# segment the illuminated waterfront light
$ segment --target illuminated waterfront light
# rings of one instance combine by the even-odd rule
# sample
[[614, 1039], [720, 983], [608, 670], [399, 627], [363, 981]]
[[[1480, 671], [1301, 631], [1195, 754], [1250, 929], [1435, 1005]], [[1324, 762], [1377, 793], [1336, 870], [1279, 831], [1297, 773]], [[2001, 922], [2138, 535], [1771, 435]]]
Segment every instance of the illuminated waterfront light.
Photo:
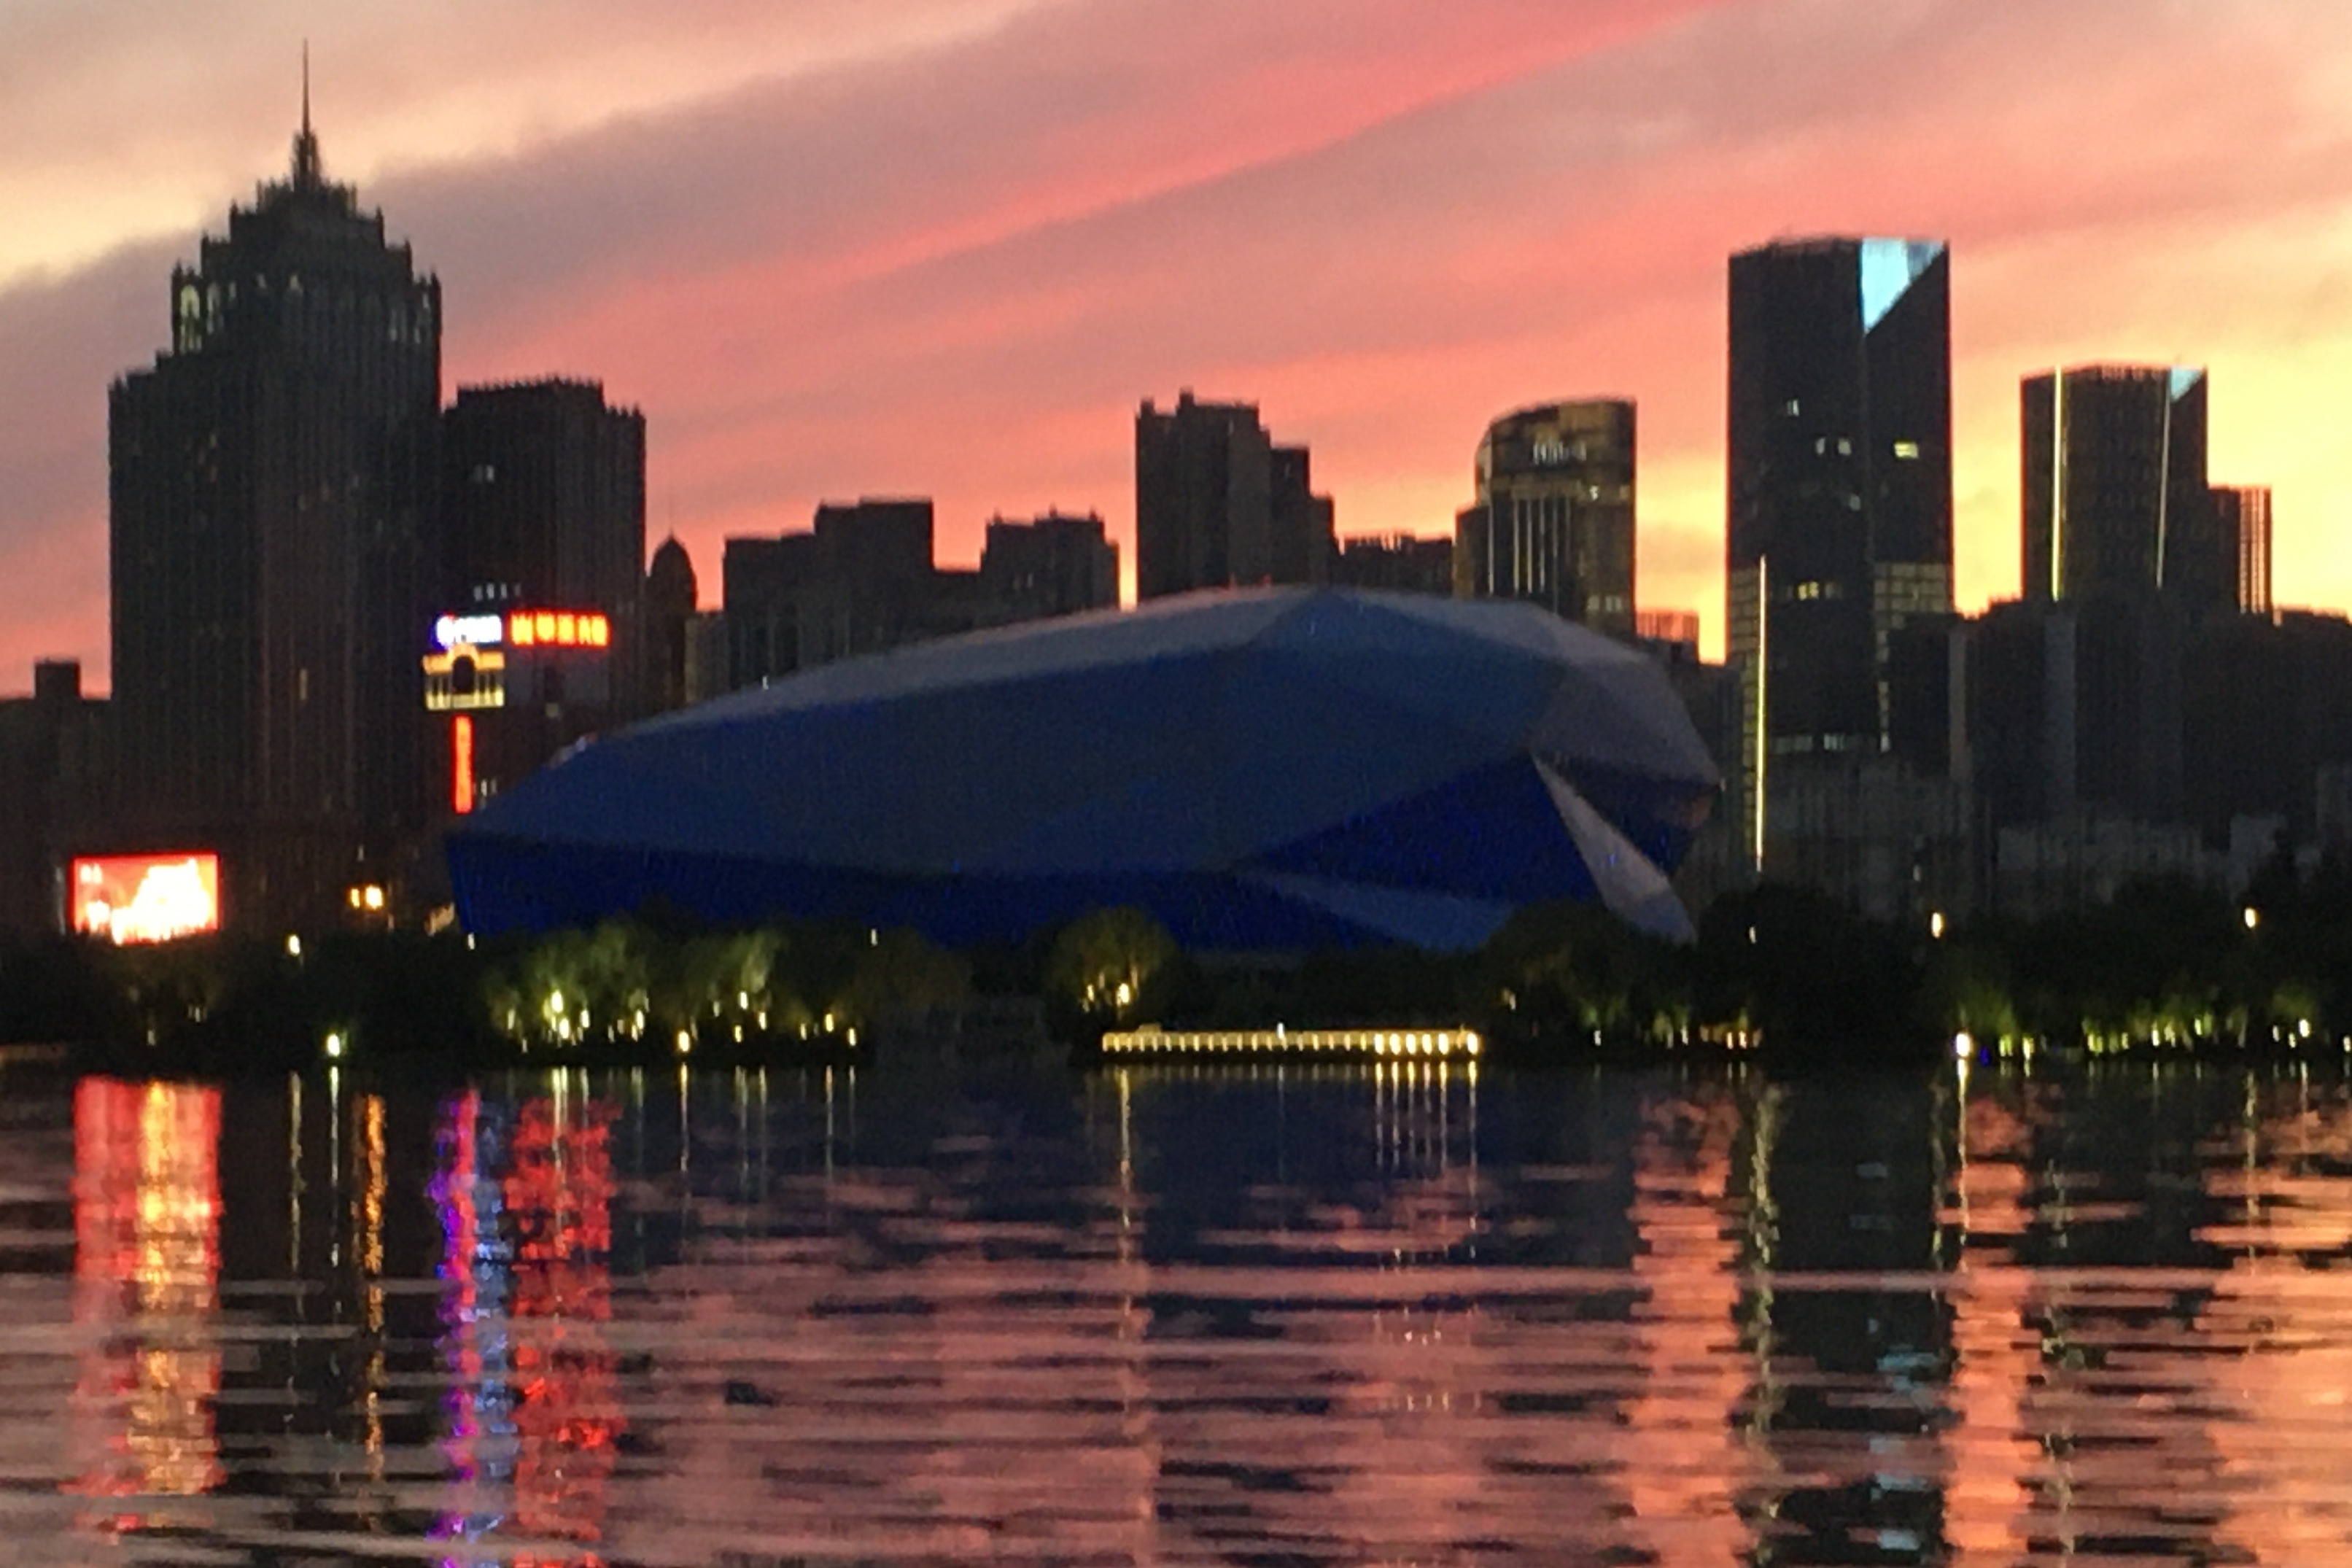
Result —
[[1378, 1058], [1450, 1058], [1456, 1048], [1475, 1057], [1482, 1046], [1473, 1031], [1388, 1030], [1384, 1029], [1293, 1030], [1286, 1024], [1261, 1030], [1171, 1031], [1148, 1023], [1129, 1031], [1110, 1031], [1102, 1036], [1101, 1047], [1107, 1054], [1147, 1051], [1177, 1054], [1277, 1053], [1335, 1056], [1369, 1056]]
[[675, 1047], [677, 1054], [682, 1058], [690, 1054], [692, 1047], [692, 1036], [688, 1030], [680, 1029], [676, 1036]]
[[1974, 1042], [1971, 1036], [1966, 1030], [1954, 1035], [1952, 1041], [1953, 1053], [1956, 1058], [1966, 1061], [1973, 1055]]
[[302, 949], [300, 940], [298, 934], [289, 933], [286, 940], [285, 950], [289, 956], [298, 958], [301, 956]]
[[2242, 918], [2245, 928], [2250, 931], [2257, 929], [2260, 922], [2259, 910], [2252, 906], [2246, 906], [2242, 911]]
[[1940, 940], [1946, 932], [1946, 918], [1941, 910], [1931, 911], [1929, 919], [1929, 928], [1931, 938]]
[[345, 1047], [344, 1037], [339, 1032], [330, 1032], [325, 1037], [323, 1045], [324, 1054], [331, 1059], [340, 1059], [343, 1054]]

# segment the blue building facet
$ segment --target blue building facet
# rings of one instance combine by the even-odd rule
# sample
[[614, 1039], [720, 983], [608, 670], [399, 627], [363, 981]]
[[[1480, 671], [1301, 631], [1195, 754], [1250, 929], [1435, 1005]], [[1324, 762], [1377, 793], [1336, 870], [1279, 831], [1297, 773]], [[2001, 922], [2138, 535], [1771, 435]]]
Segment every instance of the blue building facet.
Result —
[[1527, 604], [1301, 587], [1213, 592], [950, 638], [818, 668], [644, 723], [577, 750], [487, 805], [451, 837], [449, 857], [460, 917], [476, 932], [551, 929], [661, 905], [728, 923], [783, 918], [911, 928], [950, 946], [1016, 942], [1096, 907], [1139, 906], [1192, 950], [1278, 952], [1398, 942], [1441, 950], [1476, 946], [1524, 903], [1595, 899], [1645, 930], [1687, 935], [1688, 919], [1665, 879], [1711, 809], [1717, 775], [1664, 674], [1647, 657]]

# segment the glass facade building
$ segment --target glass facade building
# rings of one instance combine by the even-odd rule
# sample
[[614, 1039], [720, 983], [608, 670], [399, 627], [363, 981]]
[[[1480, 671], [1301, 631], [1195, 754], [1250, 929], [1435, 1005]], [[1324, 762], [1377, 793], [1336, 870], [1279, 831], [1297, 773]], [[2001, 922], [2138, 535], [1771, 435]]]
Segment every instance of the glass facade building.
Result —
[[2126, 591], [2167, 590], [2191, 612], [2226, 607], [2235, 597], [2237, 563], [2221, 537], [2207, 480], [2207, 376], [2194, 367], [2090, 365], [2029, 377], [2021, 384], [2023, 590], [2028, 600], [2068, 599], [2095, 587]]
[[1457, 517], [1454, 584], [1457, 596], [1517, 598], [1541, 605], [1566, 619], [1624, 638], [1634, 635], [1635, 407], [1632, 401], [1609, 399], [1558, 403], [1522, 409], [1495, 420], [1486, 432], [1476, 455], [1476, 500]]
[[1828, 238], [1779, 243], [1736, 255], [1730, 261], [1727, 652], [1740, 671], [1741, 735], [1732, 804], [1750, 853], [1762, 863], [1769, 781], [1775, 769], [1898, 752], [1893, 657], [1908, 634], [1952, 611], [1952, 530], [1949, 255], [1942, 242], [1874, 238]]

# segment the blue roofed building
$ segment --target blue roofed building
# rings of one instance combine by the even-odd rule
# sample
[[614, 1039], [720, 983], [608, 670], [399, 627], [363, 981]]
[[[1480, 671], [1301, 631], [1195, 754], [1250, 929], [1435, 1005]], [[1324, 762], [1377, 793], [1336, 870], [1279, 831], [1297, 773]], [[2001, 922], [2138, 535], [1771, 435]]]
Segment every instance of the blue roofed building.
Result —
[[1528, 604], [1325, 588], [1271, 588], [1175, 595], [1143, 606], [985, 631], [826, 666], [645, 722], [581, 748], [490, 802], [453, 834], [448, 850], [460, 917], [473, 931], [547, 929], [662, 905], [719, 922], [818, 919], [914, 929], [946, 945], [1013, 942], [1097, 907], [1140, 906], [1192, 950], [1275, 952], [1399, 942], [1444, 951], [1476, 946], [1523, 904], [1594, 899], [1646, 931], [1686, 936], [1690, 922], [1666, 879], [1710, 811], [1719, 784], [1706, 749], [1660, 668], [1643, 655]]

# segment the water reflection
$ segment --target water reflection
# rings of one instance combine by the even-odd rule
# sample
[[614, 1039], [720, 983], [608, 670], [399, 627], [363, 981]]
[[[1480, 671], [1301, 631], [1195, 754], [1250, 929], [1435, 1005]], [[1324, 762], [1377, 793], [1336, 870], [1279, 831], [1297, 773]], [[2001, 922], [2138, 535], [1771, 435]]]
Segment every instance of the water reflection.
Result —
[[441, 1514], [431, 1534], [474, 1547], [509, 1534], [526, 1542], [510, 1560], [530, 1568], [597, 1568], [616, 1440], [623, 1428], [615, 1358], [604, 1335], [610, 1319], [613, 1176], [608, 1136], [614, 1109], [581, 1092], [581, 1082], [565, 1074], [551, 1080], [552, 1093], [487, 1108], [479, 1092], [466, 1090], [445, 1105], [436, 1142], [440, 1163], [428, 1189], [443, 1221], [441, 1349], [452, 1380], [441, 1447], [462, 1506]]
[[217, 1337], [220, 1093], [205, 1087], [89, 1079], [74, 1094], [75, 1323], [84, 1345], [80, 1380], [73, 1394], [74, 1491], [117, 1501], [97, 1519], [111, 1528], [127, 1530], [203, 1521], [204, 1512], [173, 1507], [167, 1500], [198, 1497], [223, 1479], [215, 1426], [215, 1400], [222, 1384], [223, 1355]]
[[2352, 1564], [2352, 1095], [2338, 1079], [2137, 1069], [2058, 1079], [2008, 1073], [1773, 1083], [1757, 1073], [1513, 1075], [1437, 1062], [1349, 1067], [1129, 1065], [1090, 1075], [900, 1063], [885, 1071], [530, 1077], [443, 1090], [333, 1076], [234, 1089], [88, 1080], [54, 1103], [14, 1099], [0, 1123], [0, 1508], [26, 1561], [501, 1563], [591, 1567], [739, 1562], [1981, 1563], [2070, 1561]]

